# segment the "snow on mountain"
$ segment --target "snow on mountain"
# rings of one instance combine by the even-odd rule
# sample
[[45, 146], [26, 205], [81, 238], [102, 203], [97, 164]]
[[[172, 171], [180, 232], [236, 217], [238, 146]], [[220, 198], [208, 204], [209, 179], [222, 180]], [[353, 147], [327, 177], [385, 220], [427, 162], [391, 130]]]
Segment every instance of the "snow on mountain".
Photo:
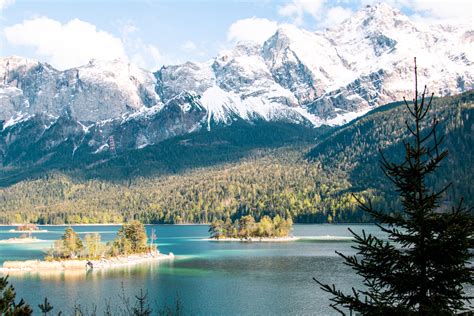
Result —
[[[94, 122], [115, 117], [141, 108], [154, 106], [160, 103], [159, 97], [155, 91], [156, 80], [152, 73], [143, 70], [130, 63], [119, 60], [104, 62], [92, 61], [87, 65], [62, 71], [58, 71], [48, 64], [17, 57], [0, 58], [0, 101], [2, 105], [7, 102], [4, 97], [6, 92], [13, 93], [13, 89], [22, 90], [10, 98], [10, 108], [13, 107], [17, 110], [32, 114], [39, 113], [47, 113], [58, 116], [66, 112], [70, 113], [75, 119], [86, 122]], [[0, 119], [7, 120], [14, 114], [7, 106], [0, 108]], [[17, 101], [13, 100], [16, 96]]]
[[473, 40], [468, 27], [462, 27], [420, 24], [413, 22], [399, 11], [383, 3], [361, 10], [339, 26], [328, 30], [324, 35], [330, 39], [347, 68], [358, 76], [346, 85], [329, 89], [313, 103], [313, 108], [331, 105], [349, 111], [356, 108], [379, 105], [412, 96], [413, 68], [413, 57], [418, 57], [419, 75], [419, 83], [428, 85], [439, 96], [454, 94], [474, 88], [472, 51]]
[[[426, 84], [438, 97], [474, 89], [474, 31], [471, 26], [430, 25], [412, 21], [396, 9], [382, 3], [364, 8], [342, 23], [325, 31], [311, 32], [289, 25], [282, 26], [262, 45], [251, 43], [238, 43], [233, 49], [221, 52], [216, 58], [204, 63], [187, 62], [180, 65], [165, 66], [154, 73], [141, 69], [126, 61], [116, 60], [107, 62], [94, 60], [83, 66], [59, 72], [48, 64], [19, 57], [0, 58], [0, 123], [0, 129], [6, 138], [16, 125], [36, 121], [42, 134], [48, 124], [68, 124], [69, 128], [57, 129], [64, 138], [84, 143], [94, 151], [106, 149], [107, 138], [114, 136], [118, 145], [127, 148], [141, 148], [167, 138], [204, 128], [211, 129], [214, 125], [231, 124], [235, 119], [280, 121], [313, 126], [343, 124], [380, 105], [412, 96], [413, 78], [413, 56], [418, 58], [420, 84]], [[81, 147], [81, 143], [74, 143], [74, 152]]]

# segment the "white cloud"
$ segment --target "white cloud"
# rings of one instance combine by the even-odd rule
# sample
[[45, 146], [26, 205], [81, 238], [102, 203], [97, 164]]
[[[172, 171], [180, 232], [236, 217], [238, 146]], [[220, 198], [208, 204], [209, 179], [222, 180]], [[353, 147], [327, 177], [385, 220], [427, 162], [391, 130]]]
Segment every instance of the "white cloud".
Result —
[[187, 41], [181, 45], [181, 49], [188, 52], [192, 52], [197, 50], [197, 45], [192, 41], [189, 40]]
[[[282, 16], [291, 18], [296, 25], [302, 25], [307, 17], [311, 18], [317, 28], [333, 26], [350, 17], [353, 13], [352, 9], [358, 8], [361, 9], [365, 6], [381, 2], [380, 0], [339, 0], [335, 1], [319, 0], [291, 0], [291, 2], [281, 5], [278, 9], [278, 13]], [[401, 10], [411, 12], [412, 19], [420, 19], [420, 17], [426, 22], [455, 22], [468, 23], [474, 27], [474, 2], [470, 0], [385, 0], [383, 2]]]
[[15, 0], [0, 0], [0, 11], [1, 11], [9, 6], [13, 5], [15, 2]]
[[[426, 18], [432, 19], [433, 21], [460, 22], [469, 23], [473, 26], [474, 12], [474, 5], [472, 0], [392, 0], [388, 0], [383, 2], [385, 2], [394, 7], [401, 9], [410, 9], [413, 13], [412, 17], [418, 19], [422, 18], [426, 20]], [[361, 5], [374, 4], [381, 1], [378, 0], [361, 0]]]
[[283, 16], [289, 17], [293, 19], [293, 23], [297, 25], [303, 24], [305, 14], [310, 14], [313, 18], [317, 19], [324, 7], [325, 0], [293, 0], [292, 2], [285, 5], [279, 7], [278, 13]]
[[148, 70], [155, 71], [159, 69], [163, 64], [166, 58], [164, 57], [159, 48], [153, 45], [144, 43], [141, 39], [138, 39], [136, 43], [135, 49], [131, 53], [131, 61], [140, 67]]
[[473, 24], [474, 12], [473, 14], [474, 6], [472, 0], [452, 0], [448, 1], [436, 0], [413, 0], [408, 2], [412, 9], [416, 11], [425, 13], [434, 18], [452, 20], [462, 20], [469, 23]]
[[65, 69], [86, 64], [90, 59], [111, 60], [119, 58], [132, 61], [140, 67], [151, 70], [157, 70], [167, 59], [157, 46], [147, 43], [136, 34], [140, 30], [131, 23], [126, 23], [120, 26], [120, 36], [115, 36], [105, 31], [97, 29], [95, 25], [78, 19], [74, 19], [64, 24], [58, 21], [45, 17], [38, 17], [27, 21], [4, 28], [4, 34], [7, 41], [10, 45], [26, 46], [34, 48], [38, 59], [45, 60], [58, 69]]
[[328, 28], [336, 26], [342, 22], [346, 20], [352, 16], [354, 12], [350, 9], [339, 6], [335, 7], [333, 7], [328, 9], [326, 13], [324, 15], [324, 19], [319, 25], [323, 27], [327, 27]]
[[109, 33], [97, 29], [95, 25], [82, 21], [78, 19], [74, 19], [64, 24], [52, 19], [44, 17], [34, 19], [25, 21], [5, 28], [4, 33], [6, 40], [11, 44], [16, 45], [29, 46], [35, 48], [37, 54], [44, 58], [54, 66], [63, 69], [85, 64], [92, 58], [107, 60], [118, 58], [126, 58], [124, 48], [121, 40]]
[[132, 62], [142, 68], [154, 71], [160, 68], [168, 58], [163, 54], [157, 46], [145, 42], [137, 33], [139, 32], [139, 28], [130, 22], [123, 23], [119, 21], [123, 45], [125, 52]]
[[253, 18], [242, 19], [235, 22], [230, 26], [228, 31], [227, 36], [228, 41], [234, 42], [243, 41], [250, 41], [255, 42], [261, 44], [271, 36], [275, 33], [278, 27], [278, 23], [264, 18], [260, 18], [252, 17]]
[[[341, 0], [333, 2], [332, 3], [325, 0], [293, 0], [291, 2], [279, 7], [278, 13], [283, 16], [293, 19], [293, 23], [298, 26], [303, 24], [305, 16], [309, 16], [316, 24], [317, 28], [327, 27], [331, 27], [336, 25], [349, 18], [354, 12], [346, 6], [350, 5], [349, 1]], [[330, 6], [337, 3], [345, 6]], [[361, 2], [368, 1], [372, 1], [370, 0], [361, 0]]]

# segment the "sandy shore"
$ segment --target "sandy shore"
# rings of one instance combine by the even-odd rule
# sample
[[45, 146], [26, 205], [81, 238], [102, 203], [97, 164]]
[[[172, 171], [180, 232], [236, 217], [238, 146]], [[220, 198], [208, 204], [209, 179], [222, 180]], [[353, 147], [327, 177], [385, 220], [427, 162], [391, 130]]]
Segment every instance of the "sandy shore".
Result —
[[258, 237], [254, 237], [252, 238], [247, 239], [233, 238], [221, 238], [219, 239], [209, 238], [204, 239], [210, 241], [223, 242], [289, 242], [296, 241], [300, 239], [299, 237], [270, 237], [262, 238]]
[[[25, 261], [5, 261], [2, 268], [0, 268], [0, 273], [5, 273], [22, 271], [26, 272], [33, 271], [48, 270], [52, 271], [69, 270], [82, 270], [86, 271], [86, 264], [88, 260], [75, 260], [53, 261], [31, 260], [27, 260]], [[122, 256], [96, 260], [89, 260], [93, 264], [94, 270], [100, 270], [109, 268], [130, 266], [142, 263], [165, 260], [170, 260], [174, 259], [174, 254], [170, 253], [166, 255], [159, 253], [155, 253], [153, 254], [139, 254], [127, 256]]]
[[0, 244], [21, 244], [32, 243], [41, 242], [45, 242], [45, 240], [38, 239], [36, 238], [9, 238], [11, 239], [1, 240], [0, 239]]

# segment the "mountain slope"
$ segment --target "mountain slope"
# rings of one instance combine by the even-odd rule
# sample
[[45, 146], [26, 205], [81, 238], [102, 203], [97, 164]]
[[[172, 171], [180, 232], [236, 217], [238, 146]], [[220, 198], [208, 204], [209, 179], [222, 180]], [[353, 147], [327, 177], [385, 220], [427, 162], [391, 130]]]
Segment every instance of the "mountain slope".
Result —
[[[185, 172], [196, 168], [240, 160], [261, 150], [291, 145], [311, 144], [331, 128], [322, 128], [316, 129], [299, 125], [279, 122], [268, 122], [264, 120], [249, 122], [239, 119], [229, 126], [217, 126], [210, 131], [202, 130], [188, 134], [169, 138], [157, 144], [145, 146], [143, 148], [124, 151], [120, 149], [114, 157], [109, 150], [103, 150], [92, 155], [83, 147], [76, 148], [74, 156], [69, 155], [76, 140], [72, 139], [44, 152], [40, 150], [33, 151], [30, 147], [34, 147], [39, 142], [33, 139], [32, 143], [28, 143], [29, 139], [17, 138], [18, 144], [15, 151], [3, 156], [4, 159], [17, 159], [17, 163], [6, 168], [0, 169], [0, 187], [5, 187], [29, 179], [39, 177], [54, 170], [59, 170], [70, 173], [75, 177], [86, 179], [94, 178], [109, 181], [129, 181], [133, 178], [143, 176], [158, 176]], [[33, 125], [30, 129], [32, 139], [37, 131]], [[142, 127], [138, 126], [134, 129], [139, 133], [141, 128], [149, 128], [146, 124]], [[55, 128], [54, 124], [48, 129], [59, 129], [62, 124]], [[27, 151], [36, 153], [33, 155], [24, 155]], [[72, 129], [75, 125], [73, 121], [69, 121]], [[47, 161], [40, 160], [46, 156]]]
[[[322, 164], [323, 168], [331, 172], [336, 172], [346, 173], [354, 191], [370, 189], [377, 191], [379, 195], [385, 196], [385, 200], [392, 208], [397, 205], [388, 203], [393, 198], [388, 198], [388, 194], [393, 194], [393, 186], [382, 175], [379, 162], [380, 158], [379, 148], [383, 151], [388, 160], [399, 161], [404, 154], [402, 140], [410, 138], [405, 125], [405, 120], [410, 120], [405, 105], [400, 102], [378, 109], [357, 120], [339, 128], [322, 139], [317, 144], [308, 154], [309, 158]], [[450, 153], [435, 177], [429, 179], [429, 184], [433, 187], [438, 189], [452, 181], [453, 185], [445, 197], [446, 201], [459, 201], [462, 196], [468, 205], [472, 205], [474, 191], [471, 183], [474, 176], [474, 172], [472, 168], [474, 161], [472, 150], [474, 143], [473, 131], [474, 99], [474, 91], [472, 90], [458, 96], [440, 98], [433, 100], [431, 118], [436, 117], [439, 121], [438, 133], [447, 135], [443, 145]]]

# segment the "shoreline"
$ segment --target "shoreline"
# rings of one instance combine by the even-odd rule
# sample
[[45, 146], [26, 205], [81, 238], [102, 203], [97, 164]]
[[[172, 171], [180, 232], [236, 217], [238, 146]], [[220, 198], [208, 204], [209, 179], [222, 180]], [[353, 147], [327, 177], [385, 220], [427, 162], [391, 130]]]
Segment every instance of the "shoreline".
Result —
[[[86, 226], [119, 226], [124, 223], [97, 223], [95, 224], [37, 224], [38, 226], [51, 227]], [[377, 225], [371, 222], [365, 223], [355, 222], [357, 223], [295, 223], [292, 225], [297, 226], [324, 225], [333, 226], [359, 225]], [[209, 224], [197, 223], [185, 223], [181, 224], [143, 224], [146, 226], [209, 226]], [[14, 227], [23, 225], [25, 224], [21, 224], [14, 223], [10, 224], [0, 224], [0, 227]]]
[[159, 253], [135, 254], [135, 255], [111, 257], [111, 258], [95, 260], [75, 259], [60, 261], [29, 260], [21, 261], [5, 261], [0, 269], [0, 273], [7, 274], [10, 272], [26, 272], [49, 271], [66, 271], [73, 270], [80, 271], [81, 269], [85, 272], [89, 270], [85, 265], [89, 262], [93, 263], [93, 267], [92, 271], [120, 267], [126, 267], [148, 262], [167, 260], [173, 260], [175, 257], [173, 253], [163, 254]]
[[44, 240], [35, 238], [8, 238], [10, 239], [0, 240], [0, 245], [3, 244], [24, 244], [31, 243], [48, 242], [48, 240]]
[[291, 242], [296, 241], [302, 239], [299, 237], [251, 237], [247, 239], [235, 238], [218, 238], [220, 239], [212, 238], [206, 238], [203, 240], [218, 242], [271, 242]]

